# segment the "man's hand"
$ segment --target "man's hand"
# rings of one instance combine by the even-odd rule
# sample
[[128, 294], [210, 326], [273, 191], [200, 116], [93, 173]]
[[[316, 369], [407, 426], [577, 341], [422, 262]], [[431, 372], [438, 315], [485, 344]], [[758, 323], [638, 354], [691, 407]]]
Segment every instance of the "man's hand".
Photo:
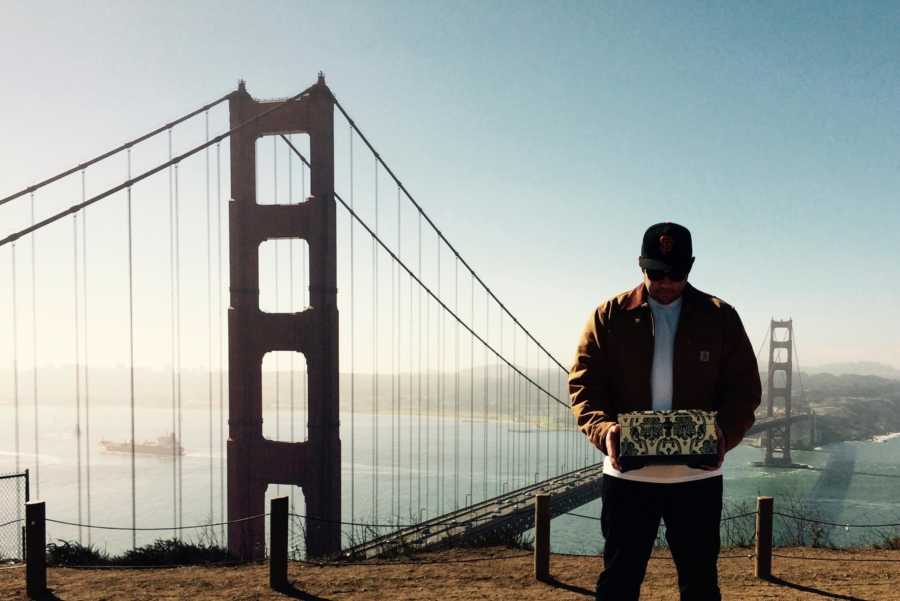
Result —
[[612, 465], [616, 470], [621, 471], [621, 467], [618, 461], [618, 456], [620, 432], [620, 427], [618, 423], [609, 428], [606, 435], [606, 442], [604, 451], [611, 461]]
[[724, 434], [717, 422], [716, 428], [718, 443], [718, 459], [716, 467], [701, 467], [701, 469], [710, 470], [720, 469], [723, 464], [726, 452], [726, 442]]

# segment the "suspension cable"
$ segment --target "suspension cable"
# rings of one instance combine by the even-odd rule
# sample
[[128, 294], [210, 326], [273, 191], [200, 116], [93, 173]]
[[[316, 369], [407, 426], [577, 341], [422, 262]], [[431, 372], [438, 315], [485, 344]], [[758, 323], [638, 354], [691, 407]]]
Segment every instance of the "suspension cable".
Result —
[[302, 92], [250, 118], [231, 129], [163, 163], [125, 182], [119, 184], [78, 204], [72, 206], [39, 222], [12, 234], [0, 240], [0, 247], [10, 243], [22, 237], [63, 218], [67, 215], [74, 214], [86, 207], [127, 188], [172, 166], [201, 151], [207, 147], [218, 143], [247, 126], [281, 109], [304, 96], [315, 86], [311, 86]]
[[203, 112], [208, 110], [229, 99], [235, 92], [229, 93], [212, 102], [173, 121], [96, 157], [8, 196], [0, 199], [0, 206], [26, 194], [30, 194], [47, 185], [85, 169], [122, 151], [126, 150], [175, 126]]
[[478, 334], [455, 313], [418, 277], [412, 271], [380, 238], [375, 236], [374, 232], [343, 199], [336, 191], [333, 195], [358, 223], [369, 233], [382, 249], [407, 272], [444, 311], [450, 315], [464, 328], [473, 335], [481, 344], [486, 345], [493, 354], [507, 365], [512, 371], [530, 384], [562, 405], [568, 408], [568, 405], [548, 391], [504, 357], [482, 337]]
[[399, 179], [381, 157], [335, 96], [331, 93], [335, 105], [374, 155], [376, 159], [403, 191], [406, 196], [436, 232], [439, 237], [459, 259], [475, 278], [488, 292], [501, 308], [526, 334], [544, 353], [553, 358], [554, 363], [562, 370], [568, 373], [568, 369], [553, 356], [516, 318], [488, 287], [467, 262], [462, 257], [422, 208]]

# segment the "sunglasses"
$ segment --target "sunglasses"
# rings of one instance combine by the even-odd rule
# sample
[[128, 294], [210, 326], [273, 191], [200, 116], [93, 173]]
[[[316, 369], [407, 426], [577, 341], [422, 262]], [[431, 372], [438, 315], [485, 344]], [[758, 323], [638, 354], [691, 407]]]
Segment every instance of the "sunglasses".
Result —
[[657, 269], [646, 269], [645, 271], [649, 279], [654, 282], [660, 281], [667, 277], [674, 282], [682, 282], [687, 276], [690, 270], [678, 269], [674, 269], [666, 271]]

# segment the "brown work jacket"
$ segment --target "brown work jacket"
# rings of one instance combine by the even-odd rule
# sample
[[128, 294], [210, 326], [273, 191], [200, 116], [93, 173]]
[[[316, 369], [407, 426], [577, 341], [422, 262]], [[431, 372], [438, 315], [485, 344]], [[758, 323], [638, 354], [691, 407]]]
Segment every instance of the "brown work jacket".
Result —
[[[756, 358], [747, 334], [735, 309], [718, 298], [698, 290], [687, 283], [682, 294], [683, 300], [674, 344], [673, 363], [673, 409], [715, 410], [729, 450], [738, 445], [754, 421], [754, 413], [761, 401], [761, 386]], [[605, 451], [605, 434], [622, 412], [652, 409], [651, 372], [654, 350], [654, 325], [646, 287], [642, 284], [604, 302], [590, 316], [582, 332], [568, 380], [573, 413], [581, 430], [595, 446]]]

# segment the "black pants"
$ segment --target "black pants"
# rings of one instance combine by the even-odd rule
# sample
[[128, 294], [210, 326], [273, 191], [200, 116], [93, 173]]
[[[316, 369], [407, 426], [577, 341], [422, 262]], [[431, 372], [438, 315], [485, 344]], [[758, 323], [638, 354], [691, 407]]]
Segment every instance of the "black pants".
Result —
[[721, 476], [677, 484], [661, 484], [637, 482], [609, 476], [603, 476], [601, 527], [605, 538], [604, 569], [597, 582], [597, 599], [604, 601], [629, 601], [639, 599], [640, 589], [654, 544], [661, 518], [666, 526], [666, 538], [677, 569], [681, 601], [721, 601], [721, 595], [718, 586], [717, 561], [720, 548], [719, 530], [722, 506], [723, 481]]

